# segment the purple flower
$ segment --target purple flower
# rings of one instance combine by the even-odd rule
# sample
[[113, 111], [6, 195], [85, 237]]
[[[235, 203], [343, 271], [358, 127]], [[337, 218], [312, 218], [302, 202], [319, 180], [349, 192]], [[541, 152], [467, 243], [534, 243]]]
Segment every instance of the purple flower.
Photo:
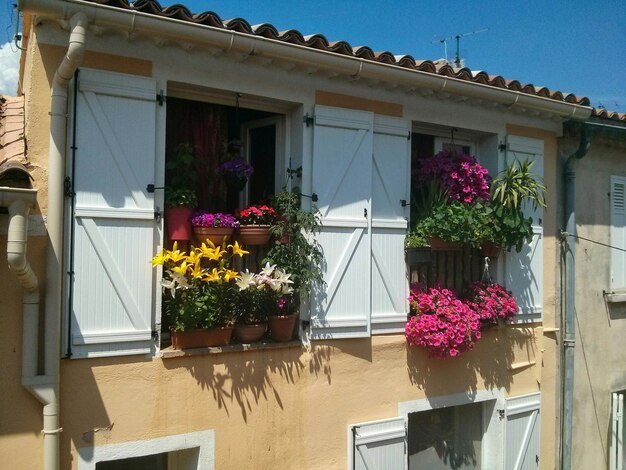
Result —
[[204, 211], [198, 211], [192, 216], [192, 226], [205, 227], [239, 228], [239, 223], [235, 217], [229, 214], [221, 213], [211, 213]]
[[247, 179], [253, 174], [254, 170], [252, 166], [243, 159], [239, 158], [234, 159], [225, 161], [218, 167], [218, 172], [222, 174], [230, 174], [238, 177], [243, 179]]

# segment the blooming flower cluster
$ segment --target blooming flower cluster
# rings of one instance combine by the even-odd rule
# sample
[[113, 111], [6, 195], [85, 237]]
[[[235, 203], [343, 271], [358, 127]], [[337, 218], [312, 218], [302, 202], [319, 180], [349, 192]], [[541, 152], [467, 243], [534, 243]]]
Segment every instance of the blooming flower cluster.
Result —
[[247, 269], [245, 273], [241, 273], [237, 279], [236, 283], [240, 290], [255, 289], [264, 290], [271, 290], [276, 293], [282, 295], [290, 295], [293, 291], [291, 285], [293, 282], [290, 278], [291, 274], [286, 273], [274, 265], [266, 263], [265, 267], [258, 273], [250, 273]]
[[481, 336], [479, 315], [465, 303], [458, 299], [454, 292], [448, 289], [430, 288], [425, 292], [416, 291], [412, 288], [410, 299], [412, 316], [406, 324], [405, 333], [409, 344], [413, 346], [421, 346], [427, 348], [430, 356], [439, 358], [454, 357], [465, 351], [472, 349], [475, 343]]
[[211, 213], [203, 211], [198, 211], [193, 216], [191, 221], [193, 226], [200, 227], [212, 227], [233, 228], [235, 229], [239, 227], [239, 222], [233, 215], [222, 213]]
[[241, 225], [248, 225], [252, 224], [257, 225], [266, 225], [273, 224], [276, 220], [277, 215], [275, 210], [273, 208], [266, 205], [261, 205], [257, 206], [252, 206], [240, 211], [238, 218]]
[[254, 171], [253, 167], [245, 160], [241, 158], [235, 158], [235, 159], [224, 161], [218, 168], [218, 173], [225, 175], [232, 175], [238, 178], [247, 180], [253, 173]]
[[495, 324], [500, 320], [507, 321], [511, 320], [518, 311], [518, 307], [512, 293], [499, 284], [487, 284], [480, 282], [475, 282], [470, 286], [466, 295], [467, 299], [467, 304], [477, 312], [481, 321], [484, 325]]
[[480, 165], [474, 156], [463, 154], [455, 156], [449, 150], [445, 150], [430, 158], [420, 160], [420, 167], [417, 171], [418, 182], [438, 181], [441, 189], [446, 193], [450, 201], [459, 201], [468, 204], [472, 204], [480, 200], [489, 200], [489, 193], [490, 177], [487, 169]]

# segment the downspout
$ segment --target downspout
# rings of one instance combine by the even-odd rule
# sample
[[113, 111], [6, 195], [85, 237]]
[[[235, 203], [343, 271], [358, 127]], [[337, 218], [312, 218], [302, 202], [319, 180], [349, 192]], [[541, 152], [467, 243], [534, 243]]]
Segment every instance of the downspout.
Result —
[[560, 464], [561, 470], [569, 470], [572, 466], [571, 458], [573, 429], [573, 408], [575, 341], [576, 310], [575, 305], [576, 284], [575, 279], [575, 246], [571, 235], [576, 235], [575, 206], [575, 162], [586, 155], [591, 143], [591, 132], [587, 126], [582, 124], [579, 147], [567, 160], [564, 168], [565, 230], [562, 234], [561, 242], [565, 272], [565, 288], [562, 351], [561, 386], [561, 441]]
[[[82, 60], [84, 54], [87, 26], [87, 17], [81, 12], [77, 12], [70, 20], [71, 31], [67, 53], [58, 68], [52, 81], [51, 100], [48, 175], [48, 202], [47, 225], [48, 234], [44, 334], [44, 375], [36, 375], [36, 365], [23, 364], [28, 373], [23, 379], [23, 383], [43, 404], [43, 424], [44, 470], [58, 470], [60, 466], [60, 420], [59, 397], [61, 316], [63, 267], [63, 235], [64, 183], [67, 123], [68, 117], [67, 102], [69, 82]], [[28, 334], [32, 335], [30, 325]], [[27, 326], [25, 321], [25, 334]]]

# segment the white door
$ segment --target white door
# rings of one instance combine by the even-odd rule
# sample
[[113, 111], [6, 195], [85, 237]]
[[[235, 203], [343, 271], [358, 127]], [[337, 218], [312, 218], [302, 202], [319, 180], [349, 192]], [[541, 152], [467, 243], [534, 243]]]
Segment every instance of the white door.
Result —
[[[531, 243], [524, 246], [519, 254], [514, 249], [506, 254], [505, 265], [505, 285], [513, 293], [519, 308], [519, 315], [515, 318], [519, 322], [532, 322], [541, 320], [543, 309], [543, 207], [534, 208], [528, 204], [523, 208], [524, 216], [533, 218], [533, 238]], [[529, 160], [534, 162], [532, 170], [537, 177], [543, 179], [544, 173], [544, 144], [543, 140], [514, 136], [507, 136], [507, 164]]]
[[539, 468], [540, 440], [540, 392], [522, 396], [506, 399], [505, 456], [505, 470], [535, 470]]
[[322, 229], [317, 238], [322, 248], [325, 262], [323, 269], [325, 284], [322, 292], [313, 293], [311, 300], [311, 331], [313, 339], [322, 339], [369, 336], [371, 303], [370, 286], [371, 260], [371, 230], [370, 226], [371, 208], [373, 124], [373, 113], [320, 106], [316, 106], [315, 115], [312, 190], [318, 197], [317, 205], [321, 213]]
[[371, 323], [372, 333], [380, 333], [403, 332], [407, 320], [408, 304], [408, 285], [404, 255], [404, 242], [407, 229], [408, 206], [403, 207], [401, 200], [410, 201], [410, 123], [402, 119], [375, 115], [374, 125], [372, 179], [372, 219], [371, 223], [372, 241], [372, 269], [371, 280], [372, 302]]
[[403, 470], [407, 468], [406, 441], [406, 426], [404, 417], [400, 417], [392, 419], [368, 422], [354, 425], [350, 427], [350, 454], [351, 469], [356, 470]]
[[88, 357], [110, 355], [148, 353], [152, 345], [151, 337], [153, 316], [153, 271], [149, 262], [155, 251], [155, 207], [153, 194], [147, 192], [147, 184], [155, 182], [156, 100], [156, 85], [153, 79], [91, 70], [81, 70], [79, 76], [76, 123], [75, 177], [73, 187], [76, 195], [73, 222], [74, 243], [73, 250], [73, 284], [71, 288], [71, 341], [72, 357]]

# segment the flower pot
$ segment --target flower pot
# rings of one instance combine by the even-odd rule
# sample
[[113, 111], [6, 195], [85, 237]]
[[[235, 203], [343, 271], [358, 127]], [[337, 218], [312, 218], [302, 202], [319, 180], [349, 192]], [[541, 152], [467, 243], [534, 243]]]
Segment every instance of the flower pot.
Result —
[[484, 244], [481, 248], [480, 252], [482, 256], [493, 258], [496, 258], [499, 254], [502, 248], [501, 245], [495, 243], [489, 242]]
[[239, 229], [239, 240], [243, 246], [250, 245], [265, 245], [269, 243], [270, 237], [270, 225], [241, 225]]
[[184, 349], [204, 347], [224, 346], [229, 344], [233, 331], [233, 327], [216, 327], [205, 329], [196, 329], [181, 331], [171, 331], [171, 341], [174, 349]]
[[431, 247], [418, 247], [414, 248], [405, 248], [405, 255], [406, 263], [411, 266], [412, 265], [424, 263], [429, 263], [431, 260]]
[[187, 207], [178, 207], [169, 207], [165, 208], [165, 218], [168, 234], [170, 240], [183, 241], [190, 240], [192, 235], [190, 219], [194, 209]]
[[229, 237], [233, 232], [233, 227], [208, 227], [194, 226], [193, 230], [196, 237], [200, 242], [206, 242], [207, 239], [211, 241], [214, 245], [221, 245], [224, 240], [224, 237]]
[[428, 237], [427, 240], [430, 247], [432, 251], [461, 251], [463, 247], [463, 243], [459, 242], [451, 242], [443, 240], [437, 237]]
[[289, 341], [293, 338], [294, 328], [298, 315], [296, 314], [290, 314], [292, 315], [280, 316], [275, 316], [273, 315], [269, 317], [269, 326], [271, 339], [278, 342], [285, 342]]
[[267, 323], [262, 323], [258, 324], [245, 325], [237, 324], [235, 325], [234, 334], [235, 338], [242, 343], [246, 343], [246, 344], [258, 341], [263, 337], [266, 331], [267, 327]]

